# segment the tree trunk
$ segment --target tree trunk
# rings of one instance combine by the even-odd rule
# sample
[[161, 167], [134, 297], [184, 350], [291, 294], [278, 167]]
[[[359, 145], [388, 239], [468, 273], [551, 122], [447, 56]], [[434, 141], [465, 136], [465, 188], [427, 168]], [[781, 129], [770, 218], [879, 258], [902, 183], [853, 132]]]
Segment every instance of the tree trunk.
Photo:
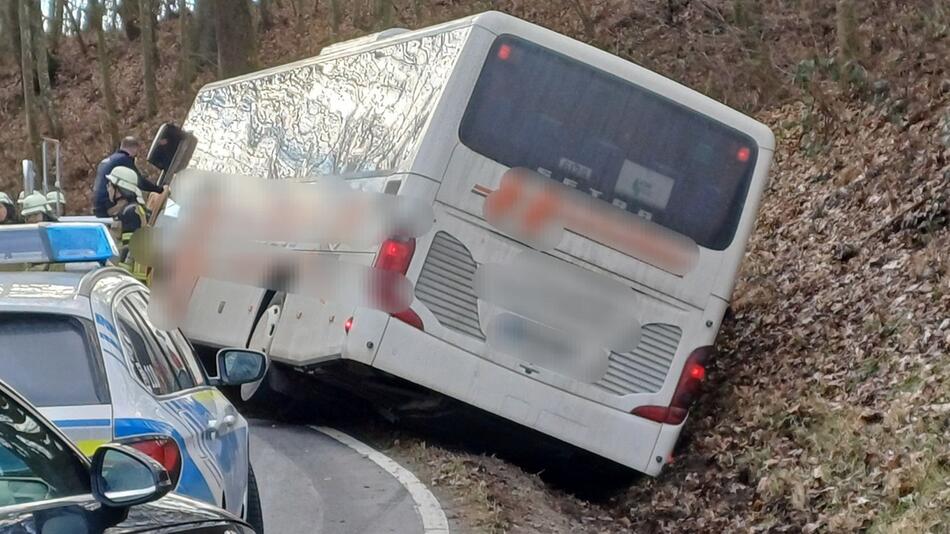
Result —
[[152, 11], [152, 0], [139, 0], [140, 18], [142, 22], [142, 37], [143, 71], [145, 91], [146, 113], [146, 117], [153, 117], [157, 112], [157, 94], [155, 74], [154, 55], [154, 39]]
[[215, 0], [215, 17], [218, 53], [218, 70], [220, 78], [227, 78], [243, 74], [252, 70], [255, 62], [255, 35], [250, 7], [249, 0]]
[[273, 16], [271, 10], [272, 9], [271, 4], [272, 0], [260, 0], [258, 7], [260, 16], [260, 26], [262, 30], [270, 29], [273, 25]]
[[388, 29], [392, 27], [392, 15], [393, 7], [392, 0], [377, 0], [376, 11], [378, 27], [383, 30]]
[[3, 4], [0, 13], [2, 16], [3, 31], [6, 38], [5, 46], [9, 48], [9, 53], [15, 57], [19, 57], [21, 53], [20, 37], [19, 16], [18, 10], [19, 2], [12, 0], [6, 0]]
[[123, 30], [128, 40], [133, 41], [139, 38], [143, 30], [141, 26], [144, 22], [144, 16], [140, 6], [138, 0], [119, 0], [114, 13], [117, 14], [122, 23]]
[[177, 0], [179, 12], [179, 32], [180, 48], [178, 70], [177, 77], [179, 89], [183, 99], [188, 100], [194, 71], [192, 64], [192, 46], [190, 40], [189, 18], [187, 10], [187, 0]]
[[194, 22], [190, 25], [192, 54], [194, 59], [199, 59], [202, 65], [214, 65], [217, 60], [217, 42], [214, 0], [196, 0], [194, 14], [195, 12]]
[[96, 33], [98, 63], [100, 75], [101, 88], [104, 102], [107, 126], [113, 146], [118, 146], [120, 140], [118, 128], [117, 110], [110, 77], [110, 62], [106, 40], [105, 32], [102, 25], [102, 9], [101, 0], [89, 0], [90, 12], [93, 16], [90, 23]]
[[43, 28], [43, 16], [40, 4], [33, 0], [29, 0], [31, 15], [33, 50], [36, 67], [41, 106], [47, 118], [50, 131], [55, 138], [61, 138], [62, 132], [58, 115], [52, 93], [50, 72], [49, 57], [46, 34]]
[[73, 29], [74, 34], [80, 47], [81, 52], [84, 56], [88, 56], [86, 45], [82, 37], [80, 22], [76, 18], [72, 8], [69, 5], [67, 0], [63, 0], [65, 8], [66, 18], [68, 18]]
[[17, 0], [18, 8], [18, 17], [20, 33], [21, 57], [21, 74], [23, 90], [25, 119], [32, 157], [37, 164], [41, 161], [40, 140], [40, 134], [36, 122], [36, 109], [33, 82], [35, 66], [32, 47], [30, 15], [30, 0]]
[[856, 58], [859, 53], [860, 49], [857, 33], [857, 25], [855, 9], [853, 0], [837, 0], [836, 22], [838, 53], [838, 60], [843, 64]]
[[331, 24], [332, 29], [334, 34], [338, 34], [342, 16], [340, 0], [330, 0]]
[[59, 41], [62, 35], [64, 22], [64, 12], [65, 4], [64, 0], [50, 0], [49, 10], [51, 15], [49, 33], [49, 39], [50, 49], [54, 51], [58, 49]]

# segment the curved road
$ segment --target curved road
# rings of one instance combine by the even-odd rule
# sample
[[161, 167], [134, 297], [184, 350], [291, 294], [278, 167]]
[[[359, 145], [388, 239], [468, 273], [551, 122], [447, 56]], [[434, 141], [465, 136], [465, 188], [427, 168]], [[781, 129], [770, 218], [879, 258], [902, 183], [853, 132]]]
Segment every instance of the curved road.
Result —
[[250, 453], [261, 494], [265, 531], [272, 534], [317, 533], [377, 533], [418, 534], [423, 532], [423, 526], [411, 495], [395, 478], [372, 461], [327, 435], [305, 426], [288, 425], [260, 420], [251, 420]]

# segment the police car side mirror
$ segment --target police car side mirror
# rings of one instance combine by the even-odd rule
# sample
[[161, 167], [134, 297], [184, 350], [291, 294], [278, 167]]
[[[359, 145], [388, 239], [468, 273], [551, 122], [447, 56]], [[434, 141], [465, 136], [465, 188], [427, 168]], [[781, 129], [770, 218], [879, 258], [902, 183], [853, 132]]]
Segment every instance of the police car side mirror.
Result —
[[267, 371], [267, 358], [262, 352], [246, 349], [238, 349], [221, 349], [217, 354], [217, 365], [219, 376], [211, 379], [212, 385], [222, 385], [235, 386], [260, 380]]
[[92, 493], [96, 500], [110, 508], [127, 508], [135, 505], [154, 501], [159, 499], [174, 489], [169, 474], [160, 463], [141, 452], [128, 446], [116, 444], [109, 444], [99, 447], [94, 453], [90, 472]]

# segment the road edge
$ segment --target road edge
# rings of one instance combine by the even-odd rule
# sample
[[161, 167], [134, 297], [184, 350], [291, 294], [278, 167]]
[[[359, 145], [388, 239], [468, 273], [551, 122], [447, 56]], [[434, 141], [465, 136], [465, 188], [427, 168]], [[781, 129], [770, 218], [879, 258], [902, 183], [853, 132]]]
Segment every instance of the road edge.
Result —
[[386, 455], [345, 433], [329, 427], [309, 425], [310, 428], [326, 435], [347, 446], [376, 464], [395, 478], [408, 492], [415, 503], [415, 507], [421, 519], [424, 533], [429, 534], [449, 534], [448, 520], [438, 500], [427, 487], [410, 471]]

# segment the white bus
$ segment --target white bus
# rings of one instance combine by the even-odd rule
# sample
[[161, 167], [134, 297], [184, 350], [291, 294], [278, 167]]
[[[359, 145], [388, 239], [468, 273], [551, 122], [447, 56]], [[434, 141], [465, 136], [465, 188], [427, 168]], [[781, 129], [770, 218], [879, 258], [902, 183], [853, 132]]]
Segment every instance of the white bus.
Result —
[[[765, 125], [670, 80], [603, 51], [507, 15], [491, 12], [416, 31], [394, 30], [332, 47], [314, 58], [205, 86], [198, 94], [184, 125], [198, 140], [188, 168], [276, 179], [318, 180], [326, 176], [343, 177], [353, 188], [421, 198], [434, 208], [433, 229], [415, 240], [389, 240], [370, 251], [317, 247], [323, 254], [403, 272], [414, 285], [411, 307], [395, 315], [201, 278], [192, 295], [185, 331], [195, 343], [211, 347], [249, 344], [266, 350], [277, 369], [310, 372], [341, 360], [368, 366], [487, 411], [639, 471], [656, 476], [668, 461], [710, 357], [753, 225], [774, 150], [774, 136]], [[496, 196], [496, 218], [485, 205], [519, 175], [516, 187], [555, 192], [557, 208], [513, 207], [517, 199]], [[518, 228], [519, 212], [531, 226], [532, 209], [552, 231], [537, 243]], [[535, 267], [552, 271], [532, 277]]]

